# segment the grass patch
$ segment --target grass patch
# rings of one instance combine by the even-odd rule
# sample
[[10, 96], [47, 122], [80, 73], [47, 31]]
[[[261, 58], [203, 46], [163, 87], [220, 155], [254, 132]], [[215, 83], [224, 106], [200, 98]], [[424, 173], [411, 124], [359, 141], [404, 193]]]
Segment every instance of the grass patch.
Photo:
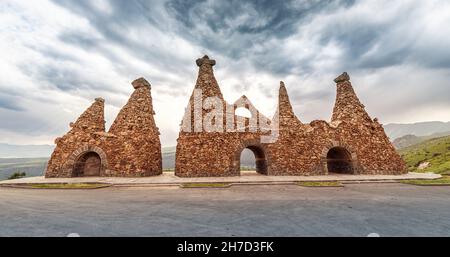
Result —
[[244, 166], [240, 166], [240, 170], [243, 171], [255, 171], [256, 169], [256, 167]]
[[110, 184], [100, 183], [48, 183], [44, 184], [29, 184], [25, 185], [26, 188], [43, 189], [93, 189], [106, 187], [110, 186]]
[[433, 186], [449, 186], [450, 184], [450, 176], [443, 176], [442, 178], [430, 180], [404, 180], [400, 181], [401, 183], [406, 184], [414, 185]]
[[231, 184], [229, 183], [184, 183], [180, 185], [182, 186], [180, 187], [185, 188], [226, 188], [231, 186]]
[[343, 187], [342, 183], [338, 181], [301, 181], [296, 183], [298, 184], [296, 185], [307, 187]]
[[[430, 172], [440, 174], [448, 174], [450, 170], [450, 136], [446, 136], [444, 137], [436, 138], [428, 140], [423, 142], [403, 149], [399, 151], [401, 155], [405, 161], [408, 167], [408, 172]], [[427, 162], [430, 164], [424, 168], [419, 168], [420, 164], [424, 163]]]

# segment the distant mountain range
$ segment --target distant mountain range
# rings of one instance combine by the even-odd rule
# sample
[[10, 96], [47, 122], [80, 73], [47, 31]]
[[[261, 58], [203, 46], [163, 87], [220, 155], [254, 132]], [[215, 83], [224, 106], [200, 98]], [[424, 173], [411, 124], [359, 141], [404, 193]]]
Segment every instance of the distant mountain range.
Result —
[[397, 138], [392, 142], [395, 148], [398, 149], [402, 149], [421, 143], [430, 139], [438, 138], [448, 136], [450, 135], [450, 131], [446, 131], [448, 132], [437, 133], [426, 136], [407, 135]]
[[393, 141], [397, 138], [408, 135], [412, 135], [420, 137], [425, 136], [430, 136], [434, 134], [450, 132], [450, 122], [430, 121], [432, 122], [421, 122], [409, 124], [397, 124], [395, 123], [387, 124], [383, 126], [387, 135], [388, 135], [391, 141]]

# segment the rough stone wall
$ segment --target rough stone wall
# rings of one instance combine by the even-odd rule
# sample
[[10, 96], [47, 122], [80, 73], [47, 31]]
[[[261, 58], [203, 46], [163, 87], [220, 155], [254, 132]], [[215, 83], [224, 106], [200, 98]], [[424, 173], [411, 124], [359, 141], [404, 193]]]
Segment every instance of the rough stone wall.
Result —
[[[196, 61], [199, 68], [198, 78], [194, 89], [201, 90], [202, 92], [201, 98], [195, 98], [193, 93], [190, 98], [183, 121], [181, 125], [182, 130], [177, 141], [175, 172], [176, 176], [187, 177], [192, 177], [201, 176], [205, 177], [214, 176], [232, 176], [239, 175], [240, 164], [239, 166], [240, 153], [248, 144], [253, 145], [260, 141], [260, 136], [265, 133], [260, 130], [259, 122], [263, 122], [270, 123], [270, 121], [255, 109], [251, 102], [244, 95], [231, 105], [225, 101], [213, 73], [214, 60], [210, 60], [207, 55]], [[208, 97], [217, 97], [221, 102], [220, 104], [223, 108], [222, 112], [217, 115], [217, 122], [221, 122], [224, 127], [221, 128], [226, 129], [226, 120], [231, 118], [234, 130], [239, 129], [240, 132], [235, 131], [223, 133], [221, 132], [195, 132], [199, 130], [203, 131], [204, 124], [196, 125], [194, 109], [196, 105], [201, 106], [203, 101]], [[239, 108], [237, 107], [242, 107], [248, 109], [251, 113], [257, 117], [257, 124], [252, 124], [249, 118], [238, 116], [232, 113], [227, 116], [227, 110]], [[202, 108], [200, 121], [209, 113]], [[186, 129], [192, 132], [185, 132]], [[256, 131], [252, 132], [257, 127]]]
[[117, 116], [108, 133], [115, 136], [108, 138], [107, 145], [110, 167], [114, 172], [109, 175], [132, 176], [148, 176], [162, 174], [162, 166], [161, 147], [159, 137], [159, 131], [155, 123], [153, 115], [155, 114], [153, 109], [150, 89], [150, 85], [145, 79], [141, 78], [134, 81], [132, 84], [135, 89], [127, 103], [121, 110]]
[[47, 166], [45, 177], [72, 177], [75, 164], [85, 154], [92, 152], [97, 153], [101, 160], [100, 176], [148, 176], [161, 174], [162, 168], [161, 148], [158, 129], [153, 118], [154, 113], [149, 84], [144, 78], [136, 79], [132, 84], [135, 89], [127, 103], [118, 114], [109, 131], [105, 133], [104, 108], [104, 99], [98, 98], [71, 126], [71, 130], [64, 136], [55, 140], [56, 147]]
[[[406, 172], [404, 162], [396, 152], [378, 121], [370, 118], [354, 92], [348, 74], [344, 73], [336, 79], [336, 99], [331, 122], [317, 120], [304, 125], [295, 115], [284, 83], [280, 83], [278, 106], [274, 117], [270, 120], [262, 115], [244, 95], [231, 105], [225, 101], [213, 73], [214, 61], [206, 56], [197, 60], [199, 72], [195, 88], [202, 91], [201, 98], [195, 97], [195, 90], [189, 99], [178, 140], [176, 155], [175, 175], [185, 177], [214, 176], [235, 176], [240, 174], [240, 155], [243, 149], [247, 148], [254, 152], [259, 173], [271, 175], [304, 175], [327, 174], [327, 154], [329, 150], [336, 147], [344, 149], [351, 157], [351, 165], [354, 174], [401, 174]], [[55, 140], [56, 147], [47, 166], [46, 177], [71, 177], [76, 163], [86, 153], [97, 153], [101, 161], [100, 176], [148, 176], [161, 174], [162, 170], [161, 148], [158, 129], [153, 118], [154, 113], [149, 83], [144, 78], [135, 80], [132, 84], [135, 90], [127, 103], [119, 113], [109, 131], [105, 133], [104, 108], [104, 100], [99, 98], [72, 124], [69, 133]], [[207, 97], [215, 97], [222, 109], [213, 120], [213, 125], [217, 125], [228, 132], [216, 131], [204, 132], [205, 124], [194, 122], [196, 118], [202, 119], [212, 113], [202, 108], [199, 117], [195, 116], [195, 108], [202, 105]], [[256, 120], [238, 116], [233, 111], [240, 107], [247, 108]], [[260, 139], [275, 131], [279, 138], [275, 142], [263, 143]], [[228, 130], [227, 124], [232, 124], [232, 128]], [[267, 126], [273, 130], [266, 131]]]
[[335, 80], [337, 88], [336, 99], [331, 122], [316, 120], [308, 124], [300, 124], [293, 112], [283, 84], [280, 86], [279, 107], [281, 111], [279, 117], [279, 124], [280, 136], [278, 141], [268, 146], [270, 155], [277, 157], [272, 159], [271, 175], [308, 175], [327, 174], [327, 152], [334, 147], [343, 147], [351, 154], [354, 174], [401, 174], [406, 172], [404, 162], [395, 150], [377, 119], [372, 120], [367, 113], [356, 95], [350, 82], [350, 78], [346, 72]]
[[[330, 149], [336, 147], [343, 148], [351, 157], [351, 163], [353, 174], [401, 174], [406, 172], [404, 162], [397, 153], [386, 135], [382, 126], [376, 119], [372, 120], [357, 97], [350, 82], [349, 74], [345, 73], [335, 79], [337, 88], [336, 101], [331, 122], [317, 120], [305, 125], [295, 115], [283, 81], [280, 85], [277, 110], [269, 125], [272, 129], [278, 132], [278, 140], [271, 143], [260, 143], [261, 136], [268, 134], [263, 130], [249, 131], [250, 125], [246, 122], [246, 132], [230, 132], [220, 133], [180, 131], [177, 145], [175, 175], [185, 177], [216, 176], [235, 176], [240, 174], [239, 162], [240, 154], [244, 148], [248, 148], [254, 152], [257, 160], [263, 158], [267, 167], [262, 173], [272, 175], [309, 175], [328, 174], [327, 163], [327, 154]], [[199, 74], [195, 88], [207, 93], [203, 95], [202, 101], [208, 96], [217, 96], [227, 106], [213, 73], [212, 66], [216, 63], [206, 56], [196, 61], [199, 68]], [[182, 127], [186, 127], [194, 128], [193, 94], [190, 99], [183, 122]], [[209, 114], [206, 110], [201, 110], [202, 117]], [[246, 108], [253, 109], [252, 104], [246, 104]], [[247, 99], [244, 95], [238, 102]], [[256, 110], [257, 115], [262, 115]], [[237, 116], [233, 115], [236, 122]]]
[[[104, 100], [100, 98], [96, 98], [94, 103], [87, 109], [84, 112], [75, 122], [70, 124], [71, 129], [68, 133], [61, 137], [55, 139], [56, 146], [48, 163], [45, 175], [47, 177], [72, 177], [72, 170], [77, 157], [83, 154], [89, 149], [99, 149], [103, 148], [105, 141], [102, 135], [105, 131], [104, 108]], [[101, 172], [103, 173], [107, 167], [103, 166]], [[99, 155], [103, 152], [102, 151], [98, 151]]]

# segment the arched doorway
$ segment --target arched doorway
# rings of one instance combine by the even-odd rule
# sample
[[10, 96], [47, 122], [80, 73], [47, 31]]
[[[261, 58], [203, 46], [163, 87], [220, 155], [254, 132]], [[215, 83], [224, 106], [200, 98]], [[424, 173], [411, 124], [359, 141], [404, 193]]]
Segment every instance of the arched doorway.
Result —
[[354, 170], [353, 165], [351, 153], [346, 149], [343, 147], [333, 147], [328, 151], [327, 156], [327, 167], [328, 173], [349, 174], [354, 174]]
[[100, 176], [101, 167], [102, 165], [100, 156], [95, 152], [87, 152], [78, 158], [78, 159], [75, 163], [72, 176], [74, 177], [95, 176]]
[[240, 152], [239, 157], [239, 168], [242, 174], [252, 174], [248, 171], [255, 170], [259, 174], [267, 175], [267, 160], [266, 155], [263, 148], [259, 146], [251, 145], [246, 147]]

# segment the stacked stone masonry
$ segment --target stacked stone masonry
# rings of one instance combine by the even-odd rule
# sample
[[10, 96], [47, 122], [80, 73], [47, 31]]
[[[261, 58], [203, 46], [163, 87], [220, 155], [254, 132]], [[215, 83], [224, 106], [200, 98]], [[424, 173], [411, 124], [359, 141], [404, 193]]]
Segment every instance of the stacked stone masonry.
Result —
[[[175, 175], [183, 177], [222, 176], [240, 176], [240, 156], [243, 149], [247, 148], [255, 154], [257, 172], [268, 175], [323, 175], [331, 173], [370, 174], [401, 174], [406, 173], [405, 164], [388, 139], [381, 124], [375, 119], [371, 119], [360, 102], [354, 91], [348, 73], [344, 73], [335, 80], [337, 89], [336, 100], [331, 122], [316, 120], [306, 124], [302, 123], [295, 115], [284, 83], [280, 83], [277, 109], [273, 118], [268, 121], [253, 106], [245, 96], [241, 97], [237, 102], [247, 102], [243, 107], [249, 109], [252, 115], [257, 115], [257, 129], [250, 130], [249, 120], [245, 118], [245, 131], [205, 132], [195, 128], [200, 125], [194, 123], [194, 109], [199, 99], [194, 97], [195, 90], [191, 97], [183, 119], [177, 143], [176, 156]], [[195, 62], [199, 67], [198, 78], [194, 89], [202, 89], [202, 102], [208, 97], [216, 97], [221, 100], [224, 107], [222, 115], [217, 115], [219, 121], [223, 120], [225, 126], [227, 114], [226, 107], [230, 105], [224, 100], [218, 84], [213, 73], [214, 61], [205, 56]], [[275, 132], [277, 136], [276, 141], [265, 143], [261, 138]], [[236, 121], [243, 118], [232, 113], [231, 118], [236, 129], [240, 126]], [[208, 111], [202, 110], [200, 119], [208, 115]], [[268, 125], [271, 132], [266, 131]]]
[[149, 83], [145, 79], [141, 78], [133, 81], [134, 91], [126, 104], [120, 111], [108, 132], [105, 131], [104, 108], [104, 99], [98, 98], [75, 122], [70, 124], [71, 129], [65, 136], [55, 139], [56, 147], [48, 163], [45, 177], [107, 176], [136, 177], [157, 175], [162, 173], [162, 162], [159, 132], [153, 117], [154, 113]]
[[[356, 95], [351, 84], [349, 75], [345, 72], [336, 79], [336, 100], [331, 121], [316, 120], [309, 123], [303, 123], [295, 116], [284, 82], [280, 83], [277, 109], [272, 119], [267, 118], [258, 111], [247, 97], [243, 96], [231, 104], [225, 101], [214, 75], [213, 66], [217, 63], [206, 56], [195, 61], [199, 67], [198, 77], [183, 118], [176, 148], [175, 175], [183, 177], [238, 176], [240, 172], [240, 157], [243, 150], [247, 148], [255, 154], [257, 172], [266, 175], [323, 175], [331, 173], [366, 174], [401, 174], [406, 173], [404, 162], [393, 147], [377, 119], [371, 119]], [[133, 81], [134, 91], [129, 100], [119, 113], [108, 132], [105, 131], [104, 108], [104, 100], [99, 98], [72, 124], [69, 132], [62, 137], [55, 140], [56, 147], [47, 166], [45, 177], [108, 176], [136, 177], [157, 175], [162, 173], [161, 145], [159, 138], [159, 131], [155, 124], [150, 85], [144, 78]], [[246, 108], [252, 117], [241, 117], [234, 112], [239, 108]], [[205, 117], [209, 117], [213, 114], [212, 124], [201, 124]], [[209, 111], [214, 106], [216, 112]]]

